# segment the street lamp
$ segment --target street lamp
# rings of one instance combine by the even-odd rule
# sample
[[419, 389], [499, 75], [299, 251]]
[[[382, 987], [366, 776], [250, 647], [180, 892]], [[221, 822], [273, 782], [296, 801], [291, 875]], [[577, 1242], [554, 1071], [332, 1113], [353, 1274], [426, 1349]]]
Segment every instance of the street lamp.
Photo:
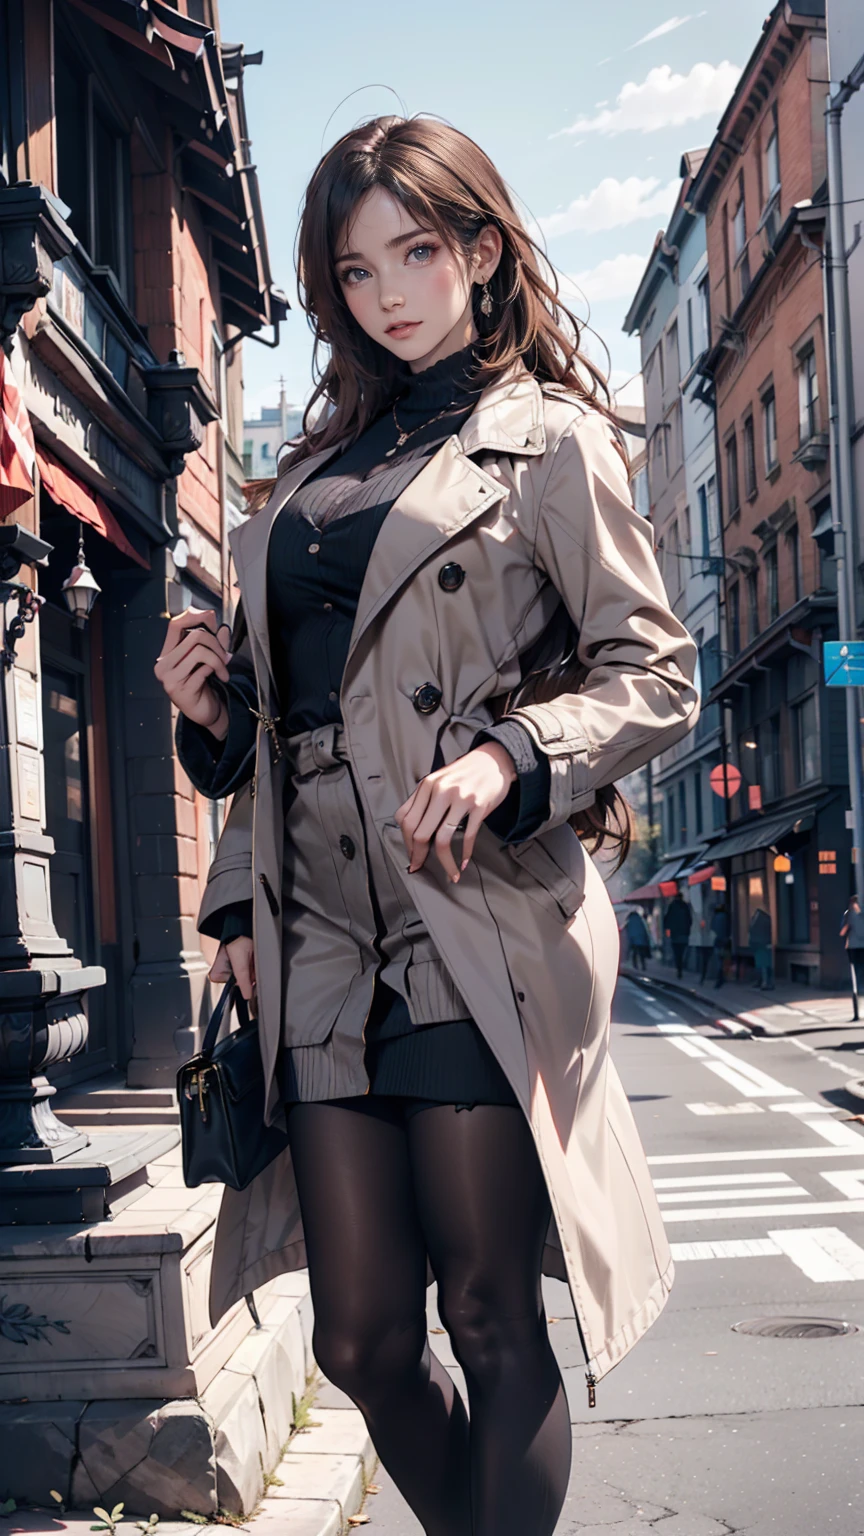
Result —
[[101, 589], [86, 562], [83, 540], [83, 528], [79, 533], [78, 562], [62, 586], [65, 602], [77, 628], [84, 628]]

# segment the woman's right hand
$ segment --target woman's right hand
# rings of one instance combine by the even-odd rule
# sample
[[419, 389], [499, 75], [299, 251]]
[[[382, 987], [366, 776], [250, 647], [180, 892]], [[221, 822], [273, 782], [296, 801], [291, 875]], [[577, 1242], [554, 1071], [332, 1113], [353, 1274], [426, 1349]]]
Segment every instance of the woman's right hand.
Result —
[[215, 676], [225, 683], [229, 680], [228, 664], [231, 654], [218, 637], [216, 615], [212, 610], [201, 610], [192, 608], [178, 615], [170, 621], [162, 650], [153, 671], [170, 699], [188, 719], [204, 727], [220, 740], [224, 740], [228, 729], [228, 711], [223, 701], [211, 685], [210, 678]]
[[223, 983], [233, 976], [239, 985], [242, 996], [247, 1002], [252, 1001], [256, 985], [253, 940], [249, 937], [241, 936], [236, 939], [220, 946], [213, 964], [209, 972], [210, 980]]

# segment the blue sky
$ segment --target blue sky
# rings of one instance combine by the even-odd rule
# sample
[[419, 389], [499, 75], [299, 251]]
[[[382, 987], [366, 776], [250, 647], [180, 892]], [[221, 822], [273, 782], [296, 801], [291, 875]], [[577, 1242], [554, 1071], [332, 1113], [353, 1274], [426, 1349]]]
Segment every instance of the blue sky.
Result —
[[[619, 385], [639, 367], [638, 341], [624, 336], [620, 326], [657, 230], [664, 227], [677, 190], [680, 153], [709, 141], [742, 66], [755, 46], [771, 0], [723, 0], [676, 11], [666, 0], [533, 1], [523, 6], [438, 0], [434, 6], [384, 0], [285, 5], [284, 0], [219, 0], [223, 39], [264, 51], [263, 66], [247, 70], [245, 80], [253, 159], [258, 167], [273, 277], [296, 305], [293, 251], [300, 204], [308, 178], [322, 152], [354, 123], [381, 112], [434, 112], [474, 138], [492, 158], [527, 212], [543, 229], [549, 258], [560, 272], [576, 279], [583, 297], [572, 306], [591, 323], [610, 349], [613, 383]], [[311, 348], [306, 318], [295, 306], [274, 352], [250, 342], [243, 347], [247, 416], [277, 401], [281, 373], [291, 401], [303, 402], [309, 390]]]

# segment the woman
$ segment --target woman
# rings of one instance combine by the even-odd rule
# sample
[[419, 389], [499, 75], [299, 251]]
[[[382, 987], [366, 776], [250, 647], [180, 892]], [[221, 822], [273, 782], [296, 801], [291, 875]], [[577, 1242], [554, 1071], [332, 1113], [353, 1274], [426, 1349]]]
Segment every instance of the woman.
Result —
[[[198, 920], [223, 943], [211, 976], [235, 975], [246, 997], [255, 987], [270, 1122], [286, 1120], [291, 1147], [242, 1193], [224, 1192], [211, 1280], [211, 1317], [281, 1271], [309, 1265], [318, 1364], [361, 1407], [380, 1458], [430, 1536], [542, 1536], [553, 1531], [568, 1487], [571, 1439], [566, 1393], [546, 1331], [540, 1273], [568, 1280], [585, 1351], [589, 1391], [659, 1315], [673, 1280], [671, 1259], [643, 1152], [607, 1047], [618, 930], [602, 883], [570, 821], [602, 837], [616, 779], [683, 736], [697, 719], [693, 645], [667, 605], [647, 525], [636, 514], [598, 375], [577, 351], [578, 327], [561, 306], [497, 171], [472, 140], [433, 120], [382, 118], [351, 132], [323, 157], [308, 187], [299, 236], [299, 281], [316, 340], [329, 349], [302, 440], [284, 462], [261, 510], [231, 537], [243, 608], [229, 654], [210, 614], [174, 618], [156, 672], [180, 710], [178, 749], [193, 782], [208, 795], [234, 794]], [[426, 1340], [425, 1287], [435, 1279], [441, 1316], [464, 1374], [471, 1414]]]

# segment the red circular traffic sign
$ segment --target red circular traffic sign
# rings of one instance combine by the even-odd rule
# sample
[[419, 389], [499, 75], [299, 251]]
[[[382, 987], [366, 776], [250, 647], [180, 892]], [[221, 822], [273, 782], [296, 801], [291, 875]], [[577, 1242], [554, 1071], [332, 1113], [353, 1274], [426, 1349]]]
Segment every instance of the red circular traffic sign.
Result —
[[719, 764], [710, 772], [709, 779], [712, 790], [720, 796], [730, 798], [739, 790], [742, 780], [742, 776], [738, 768], [731, 763]]

